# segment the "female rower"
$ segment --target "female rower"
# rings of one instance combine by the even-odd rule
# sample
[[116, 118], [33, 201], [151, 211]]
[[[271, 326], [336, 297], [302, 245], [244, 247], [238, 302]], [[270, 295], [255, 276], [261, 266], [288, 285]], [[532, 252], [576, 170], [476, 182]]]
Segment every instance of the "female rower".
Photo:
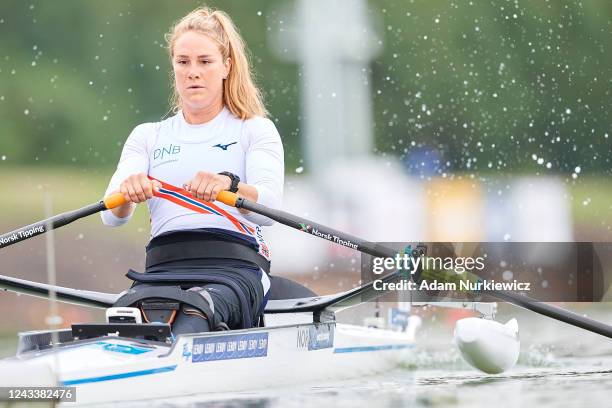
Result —
[[130, 219], [137, 203], [147, 202], [151, 221], [151, 239], [147, 247], [145, 275], [130, 271], [128, 276], [136, 282], [117, 305], [139, 307], [146, 321], [164, 321], [172, 323], [174, 333], [197, 332], [227, 328], [246, 328], [255, 325], [265, 305], [270, 284], [268, 276], [270, 257], [260, 226], [273, 224], [268, 218], [213, 202], [220, 191], [229, 191], [272, 208], [279, 208], [283, 192], [284, 163], [282, 142], [273, 122], [268, 119], [261, 94], [253, 80], [244, 42], [229, 16], [222, 11], [200, 8], [189, 13], [174, 25], [166, 37], [172, 67], [174, 92], [172, 100], [174, 115], [160, 122], [139, 124], [129, 136], [124, 146], [119, 163], [105, 194], [121, 192], [127, 201], [125, 205], [102, 213], [103, 222], [110, 226], [120, 226]]

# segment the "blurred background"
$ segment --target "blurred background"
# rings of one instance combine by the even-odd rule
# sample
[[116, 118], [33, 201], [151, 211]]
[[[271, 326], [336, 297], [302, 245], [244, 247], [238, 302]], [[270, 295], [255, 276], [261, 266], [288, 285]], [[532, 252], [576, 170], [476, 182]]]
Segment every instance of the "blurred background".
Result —
[[[228, 0], [205, 3], [230, 13], [249, 46], [254, 70], [273, 120], [284, 140], [286, 166], [284, 210], [374, 241], [609, 241], [612, 221], [610, 94], [612, 77], [612, 2], [605, 0], [506, 1], [388, 0], [271, 0], [252, 2]], [[138, 123], [159, 121], [169, 114], [170, 65], [163, 37], [173, 22], [203, 3], [196, 1], [33, 1], [3, 0], [0, 5], [0, 231], [7, 231], [45, 217], [44, 199], [51, 196], [55, 213], [83, 206], [102, 197], [128, 134]], [[105, 228], [95, 215], [56, 232], [58, 284], [90, 290], [119, 292], [130, 284], [124, 275], [130, 267], [142, 271], [149, 232], [147, 208], [141, 207], [130, 224], [118, 229]], [[346, 289], [358, 284], [360, 255], [279, 225], [266, 230], [273, 255], [273, 273], [294, 278], [323, 294]], [[39, 237], [1, 251], [2, 274], [45, 282], [45, 238]], [[3, 293], [0, 300], [1, 318], [0, 333], [41, 327], [48, 312], [48, 302]], [[100, 313], [79, 307], [61, 306], [66, 324], [100, 317]]]

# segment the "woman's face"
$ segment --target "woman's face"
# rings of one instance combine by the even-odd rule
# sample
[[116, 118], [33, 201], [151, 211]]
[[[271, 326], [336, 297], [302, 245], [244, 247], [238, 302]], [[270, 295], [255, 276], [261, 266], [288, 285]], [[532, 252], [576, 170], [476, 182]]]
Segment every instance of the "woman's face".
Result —
[[193, 31], [189, 31], [179, 36], [174, 45], [173, 67], [175, 78], [175, 85], [184, 109], [197, 110], [208, 109], [217, 105], [221, 106], [223, 99], [223, 79], [227, 77], [230, 67], [230, 58], [224, 60], [216, 43], [206, 35]]

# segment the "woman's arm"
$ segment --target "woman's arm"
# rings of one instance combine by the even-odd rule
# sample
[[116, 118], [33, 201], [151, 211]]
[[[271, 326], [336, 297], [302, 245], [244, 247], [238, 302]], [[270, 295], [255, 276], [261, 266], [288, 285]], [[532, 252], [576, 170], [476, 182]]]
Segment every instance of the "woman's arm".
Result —
[[[246, 164], [245, 168], [246, 180], [245, 193], [251, 196], [243, 196], [271, 208], [280, 208], [282, 204], [284, 177], [284, 152], [281, 138], [272, 120], [261, 118], [255, 118], [248, 121], [247, 128], [250, 138], [250, 143], [246, 155]], [[258, 214], [246, 212], [245, 216], [248, 220], [260, 225], [272, 225], [274, 221]]]
[[129, 221], [134, 211], [136, 202], [141, 202], [131, 198], [129, 193], [123, 185], [127, 179], [131, 176], [142, 174], [146, 176], [148, 169], [148, 157], [146, 145], [146, 139], [152, 130], [153, 132], [155, 124], [151, 123], [147, 123], [138, 126], [134, 129], [126, 141], [116, 170], [110, 181], [106, 191], [105, 196], [118, 192], [122, 192], [128, 201], [125, 205], [107, 211], [101, 212], [101, 217], [104, 224], [110, 226], [119, 226], [124, 224]]

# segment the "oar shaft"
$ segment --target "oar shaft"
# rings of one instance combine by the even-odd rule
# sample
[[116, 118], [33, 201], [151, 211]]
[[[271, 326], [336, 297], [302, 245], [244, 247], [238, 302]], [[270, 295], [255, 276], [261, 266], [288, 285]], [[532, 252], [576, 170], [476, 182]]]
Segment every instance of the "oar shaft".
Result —
[[[387, 248], [312, 222], [280, 210], [275, 210], [239, 197], [235, 194], [224, 191], [219, 194], [217, 199], [228, 205], [248, 210], [267, 217], [280, 223], [291, 227], [368, 254], [377, 257], [393, 257], [397, 254], [393, 249]], [[486, 291], [486, 294], [498, 299], [569, 324], [612, 338], [612, 326], [579, 315], [556, 306], [540, 302], [526, 296], [504, 291]]]
[[272, 209], [251, 201], [240, 198], [237, 199], [236, 208], [242, 208], [265, 216], [273, 220], [301, 231], [346, 247], [378, 257], [394, 257], [397, 252], [392, 249], [376, 244], [306, 219], [297, 217], [284, 211]]
[[117, 207], [125, 203], [125, 200], [121, 194], [114, 194], [98, 202], [79, 209], [59, 214], [49, 218], [17, 229], [8, 233], [0, 235], [0, 249], [42, 234], [50, 230], [59, 228], [81, 218], [94, 214], [98, 212]]
[[562, 308], [547, 304], [525, 296], [507, 292], [495, 291], [486, 293], [500, 300], [505, 301], [534, 312], [566, 323], [607, 337], [612, 339], [612, 327], [606, 324], [575, 313]]

